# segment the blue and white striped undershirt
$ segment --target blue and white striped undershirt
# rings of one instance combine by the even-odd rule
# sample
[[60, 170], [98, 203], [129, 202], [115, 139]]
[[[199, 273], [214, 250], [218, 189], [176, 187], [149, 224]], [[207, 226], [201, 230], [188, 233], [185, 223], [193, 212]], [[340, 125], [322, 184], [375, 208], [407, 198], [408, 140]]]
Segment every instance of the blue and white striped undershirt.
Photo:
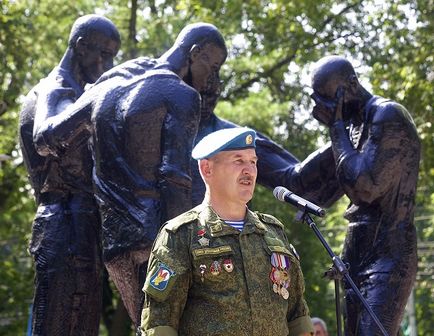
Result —
[[234, 221], [224, 220], [224, 222], [231, 226], [240, 231], [242, 231], [245, 223], [244, 223], [243, 219], [242, 221]]

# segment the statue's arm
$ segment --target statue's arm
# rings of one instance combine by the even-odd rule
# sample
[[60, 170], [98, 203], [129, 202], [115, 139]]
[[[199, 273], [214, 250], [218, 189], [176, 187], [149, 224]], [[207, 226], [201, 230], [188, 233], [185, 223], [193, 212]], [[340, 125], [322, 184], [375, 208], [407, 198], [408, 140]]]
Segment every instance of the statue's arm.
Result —
[[36, 149], [40, 155], [45, 156], [50, 154], [57, 156], [72, 144], [78, 146], [87, 141], [90, 135], [91, 123], [91, 94], [87, 93], [81, 96], [76, 102], [74, 97], [72, 96], [70, 88], [57, 88], [38, 97], [38, 101], [36, 107], [34, 128], [33, 129], [33, 138]]
[[167, 220], [176, 216], [192, 207], [192, 202], [191, 189], [192, 185], [190, 164], [192, 147], [197, 133], [200, 115], [200, 97], [198, 93], [186, 85], [179, 84], [171, 87], [167, 92], [166, 96], [168, 111], [163, 126], [161, 146], [161, 163], [159, 169], [159, 183], [161, 195], [163, 200], [163, 220]]
[[310, 200], [318, 205], [327, 207], [331, 205], [344, 194], [339, 185], [335, 172], [335, 164], [330, 144], [318, 149], [301, 162], [297, 158], [277, 144], [263, 135], [258, 133], [257, 141], [258, 169], [258, 183], [270, 188], [274, 188], [277, 186], [283, 186], [295, 193]]
[[357, 150], [352, 147], [347, 131], [342, 121], [335, 121], [330, 130], [334, 153], [337, 165], [337, 174], [340, 182], [350, 199], [356, 204], [360, 202], [370, 203], [385, 194], [396, 182], [400, 175], [404, 158], [409, 152], [417, 138], [410, 130], [412, 126], [399, 109], [390, 103], [383, 106], [377, 107], [372, 121], [364, 124], [368, 129], [368, 138], [361, 149]]

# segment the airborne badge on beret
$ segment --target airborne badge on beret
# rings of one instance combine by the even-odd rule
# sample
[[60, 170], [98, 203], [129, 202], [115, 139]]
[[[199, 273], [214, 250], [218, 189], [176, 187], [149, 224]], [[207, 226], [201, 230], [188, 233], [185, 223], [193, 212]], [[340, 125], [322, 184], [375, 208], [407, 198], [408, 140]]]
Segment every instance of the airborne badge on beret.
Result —
[[234, 127], [232, 128], [220, 129], [207, 135], [199, 141], [193, 149], [192, 153], [192, 157], [197, 160], [203, 159], [207, 159], [222, 151], [235, 150], [239, 150], [249, 148], [255, 148], [256, 146], [255, 142], [256, 136], [256, 132], [250, 128], [244, 127]]

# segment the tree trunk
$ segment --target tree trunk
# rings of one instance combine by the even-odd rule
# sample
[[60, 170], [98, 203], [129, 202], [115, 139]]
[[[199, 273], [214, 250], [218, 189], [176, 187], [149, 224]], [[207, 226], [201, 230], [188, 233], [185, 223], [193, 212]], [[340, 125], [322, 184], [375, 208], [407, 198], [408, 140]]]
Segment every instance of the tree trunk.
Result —
[[129, 21], [129, 26], [128, 43], [131, 47], [130, 49], [129, 58], [132, 59], [137, 57], [137, 42], [138, 42], [136, 37], [137, 31], [137, 18], [138, 0], [131, 0], [131, 13]]

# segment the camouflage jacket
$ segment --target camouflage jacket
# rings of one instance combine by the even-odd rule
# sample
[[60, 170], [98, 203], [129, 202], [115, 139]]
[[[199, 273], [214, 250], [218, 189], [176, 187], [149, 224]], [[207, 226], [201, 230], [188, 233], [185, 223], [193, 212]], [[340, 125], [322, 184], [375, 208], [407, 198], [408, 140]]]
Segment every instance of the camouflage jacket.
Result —
[[[200, 205], [166, 223], [155, 241], [149, 263], [147, 278], [143, 289], [145, 293], [145, 301], [142, 313], [141, 329], [143, 335], [194, 335], [255, 336], [297, 335], [313, 332], [307, 305], [304, 299], [304, 282], [299, 261], [285, 235], [282, 224], [272, 216], [247, 211], [244, 229], [240, 232], [224, 222], [218, 216], [209, 206]], [[279, 267], [272, 266], [273, 258], [280, 263]], [[285, 279], [279, 282], [276, 278]]]

